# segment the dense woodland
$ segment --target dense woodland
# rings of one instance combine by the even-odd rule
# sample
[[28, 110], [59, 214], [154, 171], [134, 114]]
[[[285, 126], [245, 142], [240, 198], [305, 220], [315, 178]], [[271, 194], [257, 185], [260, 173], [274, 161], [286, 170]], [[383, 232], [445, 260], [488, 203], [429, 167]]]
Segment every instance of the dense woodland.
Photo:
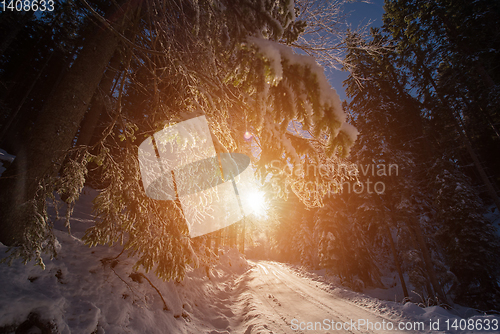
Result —
[[[84, 186], [100, 190], [94, 204], [96, 223], [85, 235], [86, 244], [119, 244], [139, 259], [137, 264], [165, 279], [181, 280], [188, 265], [209, 266], [216, 261], [220, 245], [251, 247], [261, 243], [259, 253], [284, 261], [297, 262], [314, 269], [325, 268], [352, 289], [382, 286], [381, 275], [395, 271], [406, 296], [410, 295], [406, 285], [410, 283], [425, 304], [461, 304], [484, 310], [497, 309], [500, 302], [500, 241], [496, 227], [485, 214], [500, 211], [500, 33], [497, 22], [500, 15], [500, 3], [492, 0], [444, 0], [440, 1], [386, 0], [382, 27], [368, 31], [336, 30], [342, 2], [271, 0], [181, 0], [81, 1], [56, 1], [53, 12], [27, 12], [7, 11], [0, 14], [0, 148], [17, 157], [0, 178], [0, 242], [11, 247], [11, 259], [37, 260], [43, 267], [42, 253], [56, 255], [56, 245], [46, 205], [57, 196], [68, 206], [68, 230], [71, 210]], [[242, 152], [250, 156], [269, 205], [267, 216], [253, 219], [254, 231], [265, 230], [265, 239], [254, 239], [239, 223], [206, 236], [190, 239], [177, 201], [152, 201], [143, 191], [136, 147], [161, 128], [203, 113], [221, 152]], [[328, 84], [322, 67], [337, 64], [350, 74], [344, 84], [349, 100], [342, 102]], [[356, 192], [354, 186], [368, 182], [379, 187]], [[322, 173], [309, 173], [299, 166], [323, 166]], [[381, 170], [385, 166], [397, 166], [397, 173]], [[246, 140], [244, 133], [252, 133], [253, 140]]]
[[[380, 284], [380, 273], [388, 266], [399, 274], [399, 281], [406, 295], [405, 274], [425, 303], [455, 302], [483, 309], [497, 309], [499, 300], [498, 273], [498, 223], [493, 226], [483, 215], [488, 212], [498, 211], [499, 159], [499, 59], [500, 35], [495, 22], [500, 13], [498, 3], [491, 1], [386, 1], [383, 28], [371, 30], [369, 37], [353, 33], [346, 34], [346, 55], [344, 68], [350, 75], [344, 83], [350, 101], [344, 104], [360, 134], [349, 160], [358, 164], [360, 182], [385, 183], [385, 192], [368, 194], [366, 190], [361, 194], [344, 192], [327, 200], [324, 207], [311, 211], [298, 210], [288, 216], [300, 215], [304, 219], [295, 221], [295, 229], [289, 229], [286, 218], [279, 226], [276, 243], [277, 251], [287, 246], [293, 252], [283, 252], [283, 258], [301, 262], [307, 265], [329, 268], [349, 286], [356, 289]], [[399, 165], [399, 175], [383, 173], [380, 167], [392, 164]], [[375, 164], [375, 172], [367, 168]]]

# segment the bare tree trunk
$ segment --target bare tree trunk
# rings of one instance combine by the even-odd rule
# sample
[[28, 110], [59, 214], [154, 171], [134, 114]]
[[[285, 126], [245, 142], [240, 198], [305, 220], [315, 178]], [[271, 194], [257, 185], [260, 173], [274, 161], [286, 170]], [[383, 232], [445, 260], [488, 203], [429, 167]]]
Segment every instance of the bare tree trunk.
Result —
[[243, 217], [242, 225], [241, 240], [241, 251], [239, 251], [243, 254], [245, 254], [245, 243], [246, 225], [246, 217]]
[[17, 117], [19, 112], [23, 106], [37, 82], [47, 66], [53, 55], [53, 51], [48, 58], [47, 56], [47, 58], [43, 65], [41, 69], [34, 80], [32, 82], [30, 86], [25, 93], [23, 97], [15, 110], [9, 116], [6, 122], [2, 128], [0, 132], [0, 142], [2, 141], [5, 135], [9, 129], [12, 123], [16, 118]]
[[[31, 138], [23, 148], [14, 162], [5, 172], [1, 181], [0, 194], [0, 241], [6, 245], [22, 244], [25, 240], [24, 233], [30, 219], [20, 211], [21, 205], [37, 197], [37, 191], [41, 182], [45, 179], [55, 176], [64, 158], [66, 152], [70, 147], [93, 95], [112, 56], [118, 45], [118, 40], [110, 29], [100, 29], [87, 38], [81, 52], [61, 82], [58, 88], [48, 99], [33, 131]], [[113, 25], [120, 32], [130, 22], [124, 14], [123, 19]]]
[[[412, 227], [408, 224], [407, 225], [408, 227], [411, 233], [410, 232], [409, 240], [411, 243], [411, 248], [418, 252], [419, 248], [415, 239], [415, 233], [411, 232], [413, 231]], [[429, 276], [426, 271], [424, 271], [425, 279], [425, 287], [428, 294], [428, 296], [434, 295], [433, 289], [432, 288], [430, 284], [430, 280]], [[422, 260], [422, 264], [426, 261]], [[421, 254], [421, 253], [422, 252], [418, 253]]]
[[215, 234], [214, 253], [217, 255], [219, 255], [219, 247], [222, 236], [222, 230], [218, 230], [220, 231], [216, 231]]
[[105, 110], [105, 96], [110, 94], [114, 79], [117, 73], [121, 58], [119, 53], [116, 52], [112, 59], [108, 68], [96, 91], [93, 96], [90, 108], [84, 117], [80, 127], [80, 132], [77, 139], [76, 146], [85, 145], [85, 146], [89, 145], [93, 134], [102, 114]]
[[236, 224], [233, 224], [229, 226], [230, 242], [230, 247], [236, 247], [237, 245], [237, 228]]
[[405, 298], [409, 298], [409, 296], [408, 292], [404, 278], [403, 272], [402, 272], [395, 245], [392, 236], [390, 229], [387, 223], [383, 223], [384, 226], [388, 236], [392, 253], [393, 255], [394, 261], [400, 280]]
[[18, 34], [31, 19], [34, 15], [34, 11], [26, 11], [28, 12], [23, 12], [22, 17], [19, 21], [14, 19], [12, 23], [8, 23], [9, 25], [8, 34], [3, 37], [3, 41], [0, 44], [0, 56], [2, 56], [8, 48], [13, 41], [14, 41]]
[[[0, 147], [6, 148], [12, 155], [17, 155], [28, 140], [31, 133], [31, 131], [26, 129], [26, 124], [30, 124], [35, 123], [39, 113], [39, 110], [31, 110], [25, 106], [29, 100], [30, 96], [28, 95], [25, 101], [20, 100], [18, 103], [20, 109], [17, 115], [12, 121], [9, 127], [3, 135], [0, 141]], [[61, 57], [53, 56], [47, 67], [52, 71], [56, 71], [51, 75], [54, 75], [55, 80], [49, 83], [51, 88], [49, 92], [46, 96], [51, 96], [56, 90], [59, 84], [69, 68], [73, 58], [76, 54], [76, 49], [74, 49], [68, 57], [64, 60]], [[9, 90], [17, 90], [24, 86], [17, 80], [12, 80], [18, 84], [10, 86]], [[27, 74], [26, 71], [20, 71], [19, 79]], [[45, 84], [45, 82], [40, 82], [32, 89], [35, 91], [39, 88], [37, 86], [41, 84]], [[54, 67], [53, 62], [60, 64]], [[8, 97], [11, 92], [7, 92], [6, 96]], [[25, 63], [29, 62], [28, 58]], [[43, 74], [41, 71], [39, 74]], [[26, 66], [21, 66], [22, 68]]]
[[428, 248], [424, 238], [419, 224], [414, 220], [412, 224], [412, 229], [415, 234], [417, 242], [421, 250], [424, 261], [425, 267], [431, 283], [435, 294], [441, 302], [449, 303], [440, 285], [435, 272], [433, 264], [432, 259], [428, 250]]
[[[77, 140], [75, 146], [89, 146], [94, 132], [100, 120], [104, 119], [103, 114], [105, 111], [105, 100], [106, 96], [110, 96], [113, 84], [121, 58], [119, 51], [117, 49], [98, 87], [93, 96], [91, 104], [81, 123]], [[74, 152], [67, 155], [60, 169], [60, 173], [62, 173], [66, 165], [70, 159], [76, 159], [77, 154]], [[69, 194], [64, 192], [61, 196], [61, 200], [65, 202], [67, 201]], [[83, 158], [81, 154], [77, 161], [81, 162]]]

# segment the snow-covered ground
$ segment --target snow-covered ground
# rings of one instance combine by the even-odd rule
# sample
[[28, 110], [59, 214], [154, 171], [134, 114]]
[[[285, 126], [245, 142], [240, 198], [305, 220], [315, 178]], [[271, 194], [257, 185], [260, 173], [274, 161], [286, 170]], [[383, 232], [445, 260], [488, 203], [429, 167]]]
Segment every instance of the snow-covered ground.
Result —
[[[29, 316], [45, 326], [56, 328], [55, 333], [223, 333], [231, 329], [230, 322], [238, 322], [231, 311], [232, 305], [244, 304], [244, 301], [229, 299], [235, 296], [231, 292], [248, 265], [245, 259], [234, 249], [225, 251], [220, 256], [220, 264], [211, 270], [209, 280], [205, 268], [191, 269], [187, 277], [181, 282], [165, 282], [157, 278], [151, 273], [137, 272], [132, 268], [135, 260], [123, 254], [117, 258], [122, 248], [101, 246], [89, 248], [83, 244], [81, 240], [62, 231], [55, 231], [60, 244], [59, 253], [57, 259], [45, 261], [46, 267], [45, 271], [31, 263], [25, 266], [18, 261], [9, 267], [5, 264], [0, 264], [0, 333], [14, 333], [16, 327], [27, 320]], [[1, 245], [0, 252], [4, 253], [6, 247]], [[239, 309], [243, 310], [245, 305], [240, 305]], [[33, 329], [32, 333], [39, 333]]]
[[[500, 333], [500, 317], [496, 315], [486, 315], [479, 311], [458, 305], [454, 305], [452, 309], [445, 309], [439, 306], [420, 307], [413, 303], [402, 304], [398, 302], [390, 301], [397, 289], [392, 288], [384, 289], [365, 289], [364, 293], [354, 292], [339, 285], [337, 279], [326, 274], [324, 270], [307, 270], [298, 266], [279, 264], [280, 267], [285, 269], [304, 279], [302, 282], [307, 282], [326, 292], [333, 298], [339, 299], [325, 305], [341, 305], [346, 302], [352, 306], [345, 306], [345, 310], [353, 310], [352, 305], [379, 317], [386, 320], [386, 324], [390, 320], [394, 325], [387, 325], [386, 329], [393, 326], [394, 330], [385, 330], [365, 331], [369, 333], [405, 333], [409, 332], [420, 333]], [[421, 326], [421, 330], [398, 330], [400, 322], [403, 329], [406, 326], [415, 328]], [[359, 329], [353, 333], [364, 333]], [[439, 330], [435, 327], [439, 321]], [[362, 316], [362, 312], [354, 312]], [[317, 299], [312, 294], [310, 298]], [[370, 320], [369, 315], [366, 319]], [[360, 317], [356, 319], [364, 319]]]
[[[409, 332], [431, 333], [429, 321], [436, 323], [439, 319], [441, 330], [445, 328], [447, 319], [452, 325], [457, 316], [439, 307], [422, 308], [410, 303], [403, 305], [392, 302], [383, 301], [324, 283], [305, 272], [298, 272], [284, 264], [269, 261], [247, 262], [234, 250], [228, 250], [221, 257], [221, 263], [211, 270], [209, 280], [203, 268], [191, 270], [183, 282], [164, 282], [149, 274], [141, 275], [132, 270], [133, 259], [127, 258], [123, 255], [113, 260], [119, 253], [119, 248], [98, 247], [90, 249], [82, 244], [80, 240], [60, 231], [56, 231], [61, 244], [59, 259], [47, 262], [46, 271], [30, 264], [26, 266], [16, 262], [11, 268], [2, 264], [0, 292], [0, 333], [14, 333], [16, 326], [26, 321], [30, 314], [37, 314], [38, 321], [48, 327], [52, 326], [55, 333], [277, 333], [397, 333]], [[497, 318], [490, 316], [475, 316], [472, 320], [490, 321], [491, 326]], [[417, 331], [399, 330], [400, 323], [406, 328], [424, 326]], [[28, 333], [41, 333], [33, 328]], [[456, 331], [475, 333], [479, 331]]]
[[[401, 333], [409, 332], [434, 333], [430, 326], [438, 321], [441, 333], [482, 333], [477, 330], [480, 323], [483, 329], [488, 325], [492, 329], [499, 324], [500, 317], [479, 315], [464, 320], [457, 315], [468, 316], [475, 314], [434, 307], [422, 308], [410, 303], [403, 305], [354, 292], [325, 281], [323, 276], [280, 263], [267, 261], [248, 261], [233, 249], [225, 249], [220, 255], [220, 263], [210, 270], [209, 279], [205, 268], [190, 269], [183, 282], [163, 282], [152, 274], [133, 270], [134, 259], [121, 254], [121, 247], [87, 247], [80, 240], [85, 229], [92, 224], [91, 201], [96, 191], [87, 189], [76, 207], [72, 222], [72, 236], [66, 232], [61, 221], [54, 224], [60, 245], [57, 259], [46, 261], [45, 271], [31, 263], [25, 266], [18, 261], [10, 267], [0, 263], [0, 333], [14, 333], [19, 325], [18, 333], [205, 333], [217, 334], [230, 333]], [[467, 330], [452, 330], [454, 324], [461, 326]], [[7, 248], [0, 244], [0, 254]], [[472, 322], [476, 330], [467, 329]], [[500, 330], [490, 330], [490, 333], [500, 333]], [[450, 330], [446, 330], [447, 320]]]

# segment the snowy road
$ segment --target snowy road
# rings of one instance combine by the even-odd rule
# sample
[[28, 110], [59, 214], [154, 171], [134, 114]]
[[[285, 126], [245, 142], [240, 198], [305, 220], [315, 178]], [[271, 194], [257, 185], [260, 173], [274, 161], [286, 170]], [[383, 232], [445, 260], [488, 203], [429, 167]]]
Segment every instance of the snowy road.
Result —
[[[220, 249], [218, 261], [211, 267], [202, 264], [197, 269], [187, 265], [185, 280], [164, 282], [153, 273], [134, 268], [137, 257], [120, 256], [124, 247], [118, 245], [113, 247], [101, 246], [89, 248], [79, 239], [88, 227], [94, 224], [90, 209], [96, 191], [86, 189], [71, 219], [73, 235], [67, 234], [63, 220], [56, 221], [55, 235], [58, 241], [58, 257], [52, 260], [46, 259], [46, 269], [16, 261], [12, 266], [0, 263], [0, 333], [8, 333], [36, 316], [44, 323], [55, 327], [60, 334], [116, 333], [181, 334], [201, 334], [356, 333], [451, 333], [456, 334], [499, 333], [500, 316], [492, 314], [485, 314], [459, 306], [449, 310], [438, 306], [420, 307], [413, 303], [402, 304], [355, 292], [336, 284], [323, 283], [325, 277], [281, 263], [266, 261], [248, 261], [234, 248]], [[0, 244], [0, 254], [6, 254], [7, 247]]]
[[[248, 292], [252, 294], [261, 314], [266, 315], [270, 322], [269, 329], [275, 332], [288, 333], [392, 333], [403, 332], [408, 333], [412, 331], [398, 331], [397, 326], [402, 319], [389, 318], [375, 313], [351, 302], [332, 295], [319, 283], [307, 278], [300, 277], [284, 264], [266, 261], [253, 262], [254, 266], [244, 274]], [[392, 322], [394, 327], [392, 331], [387, 330], [388, 322]], [[380, 330], [371, 330], [372, 326]]]

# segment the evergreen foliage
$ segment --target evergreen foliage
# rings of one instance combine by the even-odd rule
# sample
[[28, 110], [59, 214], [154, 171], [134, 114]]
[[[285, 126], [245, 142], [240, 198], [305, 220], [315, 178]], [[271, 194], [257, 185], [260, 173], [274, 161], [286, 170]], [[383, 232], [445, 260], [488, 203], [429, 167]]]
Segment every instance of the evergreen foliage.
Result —
[[[20, 255], [28, 259], [34, 256], [40, 260], [41, 245], [51, 241], [50, 223], [44, 214], [47, 198], [56, 190], [71, 208], [85, 181], [101, 190], [95, 201], [96, 225], [87, 232], [84, 240], [90, 245], [119, 243], [141, 259], [137, 264], [165, 279], [182, 279], [187, 263], [199, 264], [212, 262], [212, 255], [192, 243], [211, 243], [211, 237], [190, 241], [179, 204], [175, 201], [162, 203], [147, 198], [143, 190], [137, 159], [137, 147], [147, 137], [167, 126], [201, 114], [206, 116], [218, 150], [250, 152], [251, 146], [241, 137], [248, 130], [258, 139], [262, 150], [255, 164], [263, 177], [269, 172], [273, 160], [299, 165], [307, 159], [315, 160], [335, 154], [346, 155], [356, 136], [355, 130], [346, 123], [340, 101], [328, 83], [322, 69], [312, 58], [294, 53], [287, 45], [298, 39], [307, 25], [298, 18], [291, 0], [221, 1], [157, 1], [110, 3], [83, 2], [79, 5], [71, 3], [60, 7], [63, 12], [58, 21], [35, 17], [29, 22], [52, 33], [44, 36], [54, 40], [58, 30], [48, 27], [69, 27], [59, 43], [65, 47], [68, 63], [62, 63], [61, 84], [47, 84], [47, 100], [38, 101], [29, 119], [34, 128], [26, 133], [29, 138], [17, 151], [18, 157], [5, 173], [0, 192], [2, 242], [12, 246], [25, 245]], [[291, 121], [301, 121], [321, 145], [310, 145], [307, 140], [291, 135], [287, 128]], [[18, 203], [30, 203], [39, 184], [45, 187], [36, 193], [37, 200], [34, 212], [17, 212]], [[84, 118], [99, 119], [89, 144], [77, 141], [89, 132]], [[32, 217], [37, 217], [44, 232], [33, 232], [36, 238], [31, 235]], [[231, 227], [223, 234], [235, 243], [237, 227]], [[28, 177], [22, 163], [41, 167]], [[44, 59], [41, 51], [50, 46], [43, 44], [32, 53]], [[6, 67], [14, 66], [13, 58], [2, 58]], [[300, 175], [293, 174], [285, 177], [302, 183]], [[26, 181], [26, 192], [16, 186]], [[20, 52], [20, 48], [12, 47], [12, 52]], [[6, 73], [0, 80], [10, 80]], [[102, 107], [93, 109], [100, 102]]]
[[474, 306], [480, 309], [495, 309], [500, 295], [498, 280], [500, 267], [498, 257], [500, 243], [495, 230], [484, 217], [484, 205], [466, 176], [449, 163], [438, 161], [430, 170], [431, 175], [435, 174], [435, 178], [431, 185], [434, 190], [433, 196], [435, 211], [434, 219], [440, 222], [440, 227], [436, 232], [436, 239], [445, 256], [451, 272], [457, 277], [450, 291], [456, 302]]
[[[137, 156], [138, 147], [146, 138], [169, 126], [198, 115], [206, 115], [217, 151], [243, 152], [252, 157], [252, 163], [273, 200], [277, 224], [271, 228], [270, 247], [278, 259], [316, 268], [324, 267], [353, 289], [382, 285], [380, 275], [395, 270], [403, 287], [406, 279], [427, 303], [461, 303], [485, 310], [495, 308], [500, 300], [498, 251], [500, 242], [492, 226], [484, 218], [485, 207], [494, 202], [498, 207], [500, 130], [499, 52], [500, 36], [497, 25], [500, 5], [493, 0], [385, 0], [384, 27], [371, 30], [369, 36], [348, 31], [342, 44], [346, 52], [343, 66], [350, 74], [344, 85], [350, 100], [342, 106], [319, 64], [333, 65], [339, 58], [335, 26], [341, 2], [274, 0], [91, 1], [57, 1], [54, 12], [37, 15], [26, 13], [0, 13], [0, 147], [18, 156], [0, 178], [0, 241], [11, 246], [11, 260], [19, 256], [26, 262], [34, 258], [42, 267], [41, 253], [56, 254], [57, 245], [45, 207], [57, 193], [67, 206], [67, 229], [73, 206], [85, 184], [100, 190], [94, 204], [96, 223], [83, 238], [88, 245], [119, 244], [139, 259], [135, 267], [153, 271], [163, 279], [181, 280], [188, 265], [210, 267], [217, 259], [218, 246], [244, 244], [243, 225], [238, 224], [203, 237], [190, 239], [179, 201], [154, 201], [144, 194]], [[255, 139], [251, 146], [242, 135], [248, 131]]]
[[[481, 97], [471, 92], [489, 93], [496, 89], [488, 83], [488, 78], [494, 78], [486, 59], [468, 58], [471, 54], [456, 46], [473, 42], [466, 37], [470, 29], [479, 29], [479, 21], [469, 15], [466, 24], [458, 24], [459, 17], [466, 20], [460, 6], [471, 5], [457, 1], [428, 3], [421, 1], [386, 1], [383, 30], [372, 29], [370, 39], [365, 39], [356, 34], [348, 34], [346, 41], [349, 50], [346, 59], [349, 76], [345, 83], [347, 93], [352, 99], [347, 108], [354, 115], [356, 127], [360, 130], [359, 146], [353, 149], [353, 159], [359, 162], [358, 169], [365, 164], [398, 164], [400, 176], [383, 180], [386, 186], [384, 194], [363, 195], [363, 211], [367, 212], [351, 224], [362, 225], [371, 220], [379, 239], [378, 245], [388, 245], [391, 237], [395, 243], [392, 261], [402, 260], [400, 279], [407, 273], [410, 281], [420, 296], [440, 302], [446, 301], [445, 292], [453, 301], [482, 309], [494, 308], [493, 304], [484, 301], [498, 298], [498, 265], [493, 256], [497, 251], [498, 237], [484, 218], [484, 206], [473, 185], [486, 182], [469, 167], [470, 159], [479, 167], [473, 157], [485, 146], [493, 147], [497, 140], [492, 121], [497, 113], [493, 106], [496, 102], [488, 101], [489, 109], [484, 105], [482, 114], [468, 115], [472, 107], [481, 105]], [[475, 87], [465, 76], [472, 68], [476, 70], [480, 67], [489, 69], [476, 77]], [[479, 2], [472, 5], [472, 11], [495, 11], [496, 6]], [[481, 163], [494, 175], [491, 159], [485, 158]], [[454, 28], [464, 34], [461, 40], [449, 37]], [[490, 133], [480, 140], [474, 129], [483, 134]], [[495, 38], [480, 43], [494, 45]], [[444, 27], [452, 21], [459, 27]], [[383, 264], [385, 259], [377, 257], [378, 263]], [[383, 233], [385, 224], [389, 227], [388, 233]], [[482, 29], [489, 30], [487, 23]]]

